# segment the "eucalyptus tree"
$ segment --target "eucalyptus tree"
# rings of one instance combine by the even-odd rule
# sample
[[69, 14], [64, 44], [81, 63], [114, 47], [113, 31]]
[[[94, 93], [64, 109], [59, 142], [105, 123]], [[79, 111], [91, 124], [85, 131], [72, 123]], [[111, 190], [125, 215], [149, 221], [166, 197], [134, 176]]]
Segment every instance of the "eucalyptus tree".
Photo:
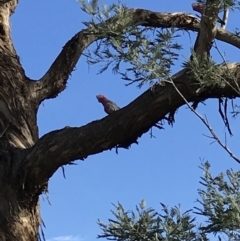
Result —
[[[91, 21], [85, 22], [86, 28], [81, 30], [67, 42], [47, 71], [40, 79], [34, 80], [26, 75], [15, 48], [11, 36], [11, 27], [9, 19], [14, 12], [18, 5], [18, 0], [0, 0], [0, 118], [0, 239], [6, 241], [36, 240], [40, 238], [39, 229], [42, 222], [40, 214], [39, 196], [47, 190], [49, 180], [59, 167], [73, 163], [76, 159], [84, 160], [90, 155], [114, 148], [127, 148], [133, 143], [138, 143], [138, 139], [153, 127], [162, 128], [161, 121], [166, 120], [173, 124], [175, 110], [183, 105], [188, 105], [197, 115], [196, 108], [198, 103], [210, 98], [216, 98], [220, 101], [239, 97], [239, 63], [225, 63], [218, 66], [211, 57], [211, 49], [214, 38], [240, 48], [240, 39], [237, 34], [216, 26], [216, 20], [219, 11], [223, 10], [227, 13], [229, 9], [238, 5], [237, 1], [207, 0], [206, 9], [201, 19], [195, 16], [185, 13], [167, 13], [155, 12], [143, 9], [129, 9], [120, 3], [100, 8], [97, 1], [87, 3], [80, 1], [83, 10], [91, 15]], [[129, 83], [135, 83], [141, 86], [146, 83], [151, 83], [151, 88], [125, 107], [100, 120], [92, 122], [82, 127], [68, 127], [58, 130], [54, 130], [39, 138], [37, 119], [37, 113], [40, 105], [44, 100], [55, 98], [65, 89], [70, 75], [83, 52], [88, 56], [89, 65], [108, 60], [107, 64], [100, 72], [112, 66], [114, 71], [119, 74]], [[196, 31], [198, 35], [190, 59], [183, 64], [183, 69], [171, 77], [171, 67], [178, 58], [178, 51], [181, 47], [175, 38], [177, 34], [176, 29]], [[89, 52], [87, 47], [96, 41], [98, 45], [94, 52]], [[224, 110], [222, 115], [229, 132], [231, 130]], [[121, 63], [128, 63], [130, 67], [124, 71], [120, 70]], [[199, 116], [212, 133], [214, 138], [217, 138], [206, 120]], [[239, 161], [219, 139], [216, 140], [230, 153], [235, 160]]]

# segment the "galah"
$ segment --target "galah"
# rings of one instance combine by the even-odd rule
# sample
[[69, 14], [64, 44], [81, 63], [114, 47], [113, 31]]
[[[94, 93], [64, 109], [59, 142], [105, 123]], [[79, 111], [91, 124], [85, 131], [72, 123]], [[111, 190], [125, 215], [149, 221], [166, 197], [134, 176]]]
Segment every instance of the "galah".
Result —
[[103, 108], [104, 106], [104, 110], [107, 114], [111, 114], [111, 113], [116, 111], [120, 109], [113, 101], [107, 99], [104, 95], [100, 94], [96, 96], [96, 97], [101, 104], [102, 102]]
[[[205, 9], [205, 8], [204, 4], [200, 3], [195, 3], [197, 2], [193, 3], [192, 4], [192, 9], [195, 11], [201, 13], [199, 14], [203, 14]], [[217, 22], [222, 23], [220, 24], [225, 25], [225, 23], [222, 19], [218, 17]]]

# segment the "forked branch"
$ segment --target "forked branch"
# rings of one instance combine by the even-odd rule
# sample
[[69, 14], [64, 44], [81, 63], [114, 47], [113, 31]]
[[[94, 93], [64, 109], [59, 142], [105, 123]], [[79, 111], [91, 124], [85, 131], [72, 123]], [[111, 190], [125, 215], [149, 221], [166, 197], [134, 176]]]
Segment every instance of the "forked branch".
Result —
[[[33, 90], [34, 95], [37, 100], [36, 101], [40, 104], [43, 100], [56, 97], [58, 94], [66, 88], [67, 81], [69, 77], [80, 57], [82, 53], [92, 42], [102, 38], [107, 38], [109, 34], [108, 32], [105, 36], [97, 36], [93, 33], [87, 30], [83, 30], [78, 33], [70, 40], [66, 43], [61, 52], [49, 69], [42, 78], [38, 81], [34, 83]], [[153, 12], [148, 10], [138, 9], [129, 9], [128, 13], [132, 20], [129, 24], [133, 25], [146, 26], [169, 28], [173, 27], [180, 28], [187, 30], [198, 31], [200, 30], [200, 24], [199, 20], [195, 17], [191, 15], [183, 13], [165, 13]], [[232, 33], [229, 32], [223, 29], [218, 28], [216, 32], [216, 38], [234, 46], [240, 49], [240, 38]]]
[[45, 74], [39, 81], [35, 82], [33, 93], [37, 93], [35, 95], [39, 105], [43, 100], [56, 97], [58, 94], [66, 88], [67, 81], [69, 77], [80, 57], [82, 53], [91, 43], [98, 38], [92, 34], [90, 34], [84, 30], [77, 34], [69, 41], [68, 41], [59, 55]]
[[[77, 128], [66, 128], [48, 133], [44, 136], [31, 148], [24, 150], [25, 154], [24, 160], [28, 163], [26, 165], [28, 168], [26, 181], [35, 186], [40, 185], [49, 179], [60, 166], [67, 164], [75, 160], [79, 159], [83, 160], [89, 156], [112, 148], [121, 143], [127, 142], [131, 144], [139, 137], [146, 132], [159, 121], [164, 119], [167, 114], [175, 110], [188, 102], [196, 101], [197, 102], [210, 98], [228, 97], [232, 98], [240, 96], [231, 86], [222, 81], [219, 85], [209, 86], [198, 93], [200, 86], [186, 71], [182, 71], [172, 77], [175, 87], [170, 83], [166, 82], [164, 86], [160, 85], [156, 85], [153, 89], [148, 90], [135, 100], [125, 107], [101, 120], [94, 121], [84, 126]], [[232, 64], [229, 68], [234, 76], [240, 76], [240, 65], [236, 64]], [[232, 80], [223, 75], [227, 72], [223, 70], [222, 74], [226, 81], [232, 82]], [[176, 88], [182, 93], [185, 100], [179, 94]], [[236, 80], [240, 85], [240, 77]]]
[[205, 9], [202, 16], [201, 20], [200, 29], [194, 48], [195, 53], [196, 51], [196, 56], [200, 57], [203, 60], [208, 60], [206, 59], [210, 56], [210, 52], [212, 45], [212, 43], [215, 38], [217, 34], [217, 31], [216, 20], [219, 12], [218, 5], [219, 0], [207, 0], [206, 3]]

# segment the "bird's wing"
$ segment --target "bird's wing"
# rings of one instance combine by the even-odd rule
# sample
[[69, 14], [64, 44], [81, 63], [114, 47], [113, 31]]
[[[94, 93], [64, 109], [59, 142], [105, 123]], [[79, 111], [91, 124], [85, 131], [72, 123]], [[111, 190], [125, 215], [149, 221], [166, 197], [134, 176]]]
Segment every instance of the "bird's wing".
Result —
[[114, 112], [120, 109], [121, 108], [117, 106], [116, 103], [112, 102], [113, 101], [108, 101], [108, 103], [106, 105], [107, 112], [110, 113]]

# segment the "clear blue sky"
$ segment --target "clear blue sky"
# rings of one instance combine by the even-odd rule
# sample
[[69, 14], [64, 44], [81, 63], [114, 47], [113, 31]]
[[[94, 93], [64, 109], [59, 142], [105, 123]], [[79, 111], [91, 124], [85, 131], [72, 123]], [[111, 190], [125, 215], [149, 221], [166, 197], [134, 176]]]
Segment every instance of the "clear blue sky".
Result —
[[[155, 139], [151, 139], [147, 132], [139, 141], [139, 145], [134, 145], [128, 150], [120, 150], [118, 156], [114, 150], [88, 157], [84, 162], [77, 161], [77, 166], [65, 166], [66, 181], [63, 177], [61, 169], [57, 171], [50, 181], [49, 194], [51, 206], [41, 196], [41, 207], [42, 217], [46, 226], [45, 233], [47, 240], [64, 241], [94, 240], [100, 231], [96, 223], [98, 218], [106, 222], [111, 215], [112, 203], [121, 202], [126, 209], [134, 209], [136, 204], [145, 199], [148, 207], [153, 207], [160, 210], [159, 201], [169, 206], [181, 204], [182, 212], [194, 206], [199, 186], [199, 178], [203, 173], [198, 167], [202, 160], [208, 160], [212, 166], [212, 172], [216, 174], [228, 168], [238, 169], [240, 167], [216, 144], [211, 144], [211, 140], [202, 135], [209, 134], [207, 130], [196, 116], [183, 106], [176, 114], [176, 121], [173, 128], [165, 124], [165, 130], [154, 130]], [[86, 21], [90, 18], [81, 11], [79, 3], [75, 0], [45, 1], [21, 1], [12, 19], [12, 34], [15, 45], [27, 75], [31, 78], [38, 79], [45, 73], [64, 45], [72, 36], [83, 28], [82, 21]], [[101, 75], [97, 75], [98, 66], [88, 68], [85, 58], [81, 58], [68, 83], [68, 88], [55, 99], [45, 101], [39, 110], [38, 121], [40, 136], [50, 131], [68, 126], [80, 126], [105, 116], [102, 107], [97, 101], [95, 96], [100, 93], [104, 94], [122, 107], [128, 104], [143, 92], [149, 86], [139, 89], [135, 86], [125, 87], [125, 82], [118, 76], [114, 75], [109, 71]], [[150, 0], [146, 1], [126, 0], [122, 2], [133, 8], [144, 8], [156, 11], [169, 12], [187, 12], [193, 14], [190, 0], [179, 1], [175, 0], [162, 1]], [[225, 128], [218, 113], [218, 100], [206, 101], [206, 106], [201, 105], [198, 110], [202, 115], [206, 114], [213, 127], [220, 136], [224, 137]], [[238, 120], [230, 118], [235, 137], [228, 138], [229, 146], [236, 154], [240, 155], [238, 143], [240, 132]], [[184, 45], [184, 49], [181, 53], [182, 59], [189, 56], [189, 52], [194, 43], [196, 35], [179, 31], [184, 36], [178, 40]], [[237, 49], [218, 42], [219, 49], [226, 54], [226, 59], [230, 61], [238, 61], [236, 53]], [[237, 16], [232, 14], [229, 21], [228, 29], [234, 29], [234, 20]], [[222, 62], [220, 57], [214, 52], [215, 60]], [[173, 71], [180, 69], [180, 61]], [[107, 0], [106, 4], [113, 3], [113, 0]]]

